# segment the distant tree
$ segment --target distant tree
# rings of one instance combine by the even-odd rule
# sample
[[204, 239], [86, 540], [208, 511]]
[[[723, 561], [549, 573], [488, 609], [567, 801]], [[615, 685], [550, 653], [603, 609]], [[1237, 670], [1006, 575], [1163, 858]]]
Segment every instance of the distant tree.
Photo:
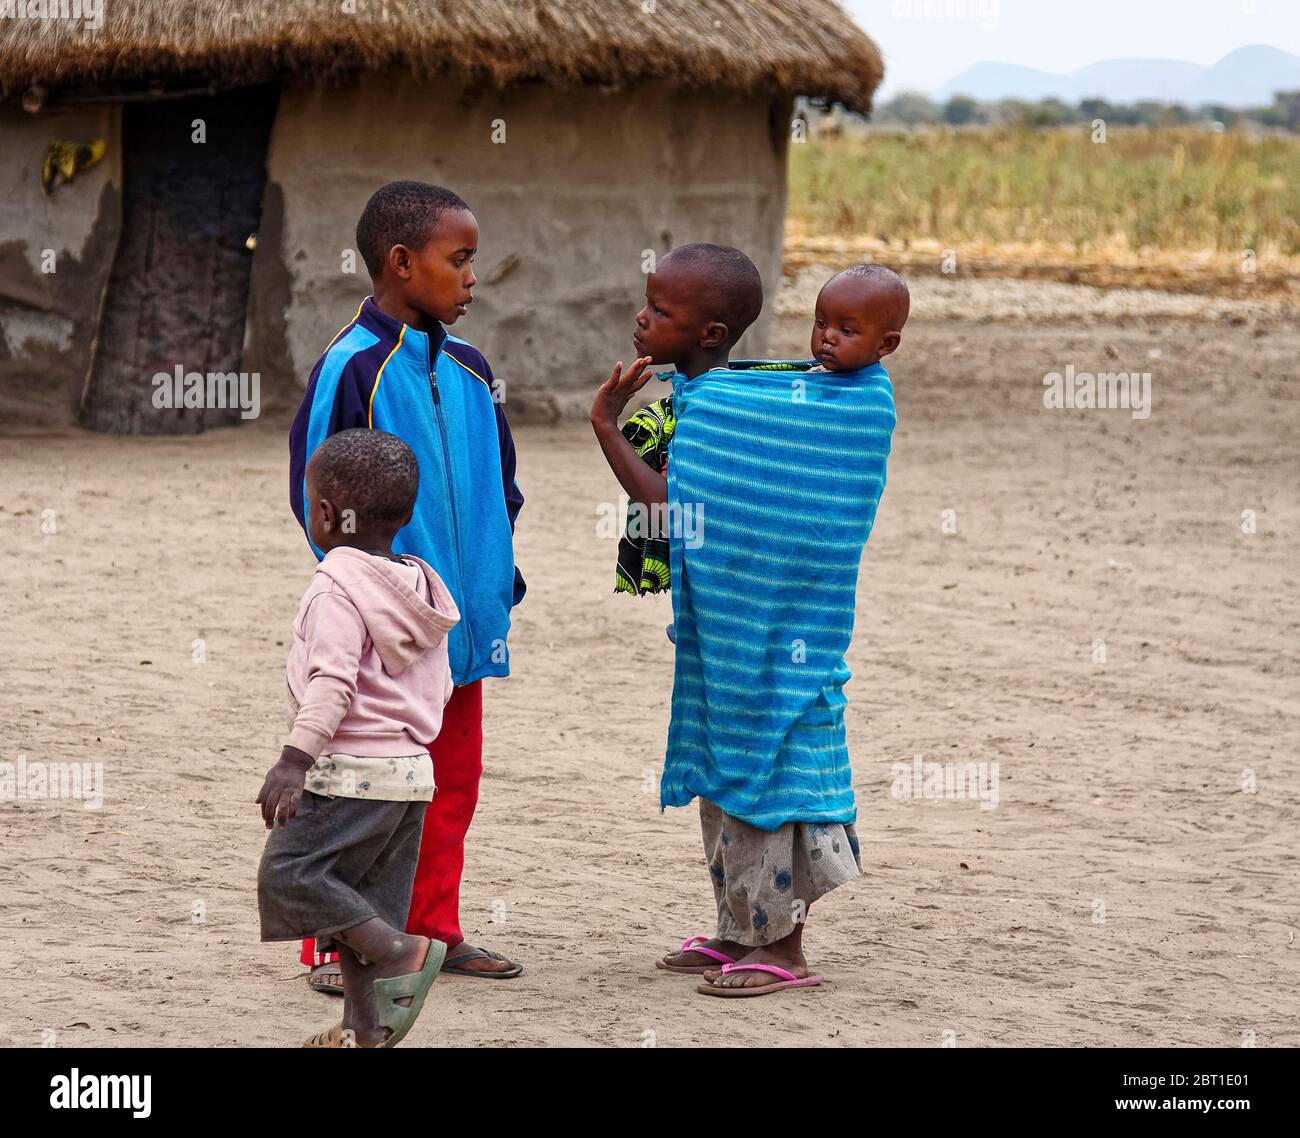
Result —
[[1165, 105], [1154, 101], [1140, 101], [1133, 106], [1134, 123], [1138, 125], [1151, 126], [1161, 125], [1165, 108]]
[[878, 121], [898, 123], [903, 125], [912, 126], [937, 122], [939, 118], [938, 111], [934, 103], [924, 94], [913, 92], [903, 92], [882, 106], [878, 113]]
[[1112, 126], [1176, 127], [1194, 123], [1218, 124], [1231, 129], [1252, 121], [1277, 129], [1300, 133], [1300, 90], [1275, 92], [1273, 105], [1239, 110], [1215, 103], [1196, 107], [1146, 100], [1131, 104], [1113, 103], [1102, 97], [1085, 98], [1073, 106], [1053, 97], [1034, 102], [1008, 97], [991, 104], [963, 95], [953, 96], [940, 106], [921, 93], [905, 92], [878, 108], [873, 118], [878, 122], [910, 127], [941, 122], [956, 126], [991, 123], [1038, 128], [1053, 128], [1077, 122], [1088, 123], [1100, 118]]
[[1268, 110], [1276, 125], [1293, 132], [1300, 131], [1300, 90], [1294, 91], [1279, 91], [1274, 94], [1274, 103]]
[[1034, 116], [1035, 125], [1050, 127], [1063, 125], [1076, 121], [1076, 111], [1072, 108], [1057, 98], [1048, 98], [1040, 101], [1035, 109]]
[[1114, 118], [1115, 109], [1107, 100], [1099, 98], [1090, 98], [1079, 101], [1080, 118], [1089, 122], [1098, 118], [1109, 121]]
[[1226, 127], [1230, 129], [1237, 127], [1247, 116], [1238, 110], [1217, 104], [1207, 104], [1198, 108], [1197, 116], [1201, 121], [1222, 123]]
[[1076, 121], [1078, 116], [1076, 111], [1058, 99], [1051, 98], [1033, 102], [1017, 99], [1001, 99], [993, 110], [993, 114], [998, 121], [1011, 125], [1035, 127], [1053, 127]]
[[943, 120], [950, 125], [967, 125], [980, 120], [980, 104], [974, 99], [966, 96], [958, 95], [949, 99], [943, 110]]
[[1003, 98], [995, 105], [994, 112], [997, 120], [1008, 125], [1028, 125], [1032, 122], [1033, 104], [1023, 100], [1011, 98]]

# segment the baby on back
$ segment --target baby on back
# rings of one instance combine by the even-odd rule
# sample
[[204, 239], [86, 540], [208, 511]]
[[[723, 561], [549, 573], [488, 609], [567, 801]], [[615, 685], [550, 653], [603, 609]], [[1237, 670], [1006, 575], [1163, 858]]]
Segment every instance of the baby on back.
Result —
[[896, 351], [909, 313], [910, 297], [906, 284], [897, 273], [881, 265], [862, 264], [837, 273], [821, 289], [817, 298], [810, 350], [818, 365], [808, 370], [831, 372], [850, 372], [878, 363], [882, 357]]

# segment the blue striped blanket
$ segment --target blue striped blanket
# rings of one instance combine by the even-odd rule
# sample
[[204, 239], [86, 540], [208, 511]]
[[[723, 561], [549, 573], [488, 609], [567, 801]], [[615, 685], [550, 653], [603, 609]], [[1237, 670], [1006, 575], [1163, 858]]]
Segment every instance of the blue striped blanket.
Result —
[[703, 797], [733, 816], [769, 832], [789, 821], [850, 823], [856, 816], [844, 722], [845, 654], [852, 635], [859, 563], [883, 491], [895, 417], [892, 384], [880, 363], [849, 374], [766, 369], [779, 365], [753, 363], [712, 370], [688, 381], [680, 372], [672, 377], [677, 428], [668, 451], [668, 515], [676, 652], [671, 721], [661, 791], [661, 809]]

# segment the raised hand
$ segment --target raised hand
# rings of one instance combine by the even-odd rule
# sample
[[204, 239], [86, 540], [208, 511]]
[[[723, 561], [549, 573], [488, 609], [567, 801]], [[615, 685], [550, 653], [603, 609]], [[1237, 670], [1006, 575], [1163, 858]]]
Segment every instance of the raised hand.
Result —
[[609, 378], [599, 388], [594, 399], [591, 414], [592, 423], [596, 426], [614, 424], [633, 395], [647, 383], [654, 373], [648, 370], [653, 358], [649, 356], [637, 358], [624, 372], [622, 361], [616, 363]]

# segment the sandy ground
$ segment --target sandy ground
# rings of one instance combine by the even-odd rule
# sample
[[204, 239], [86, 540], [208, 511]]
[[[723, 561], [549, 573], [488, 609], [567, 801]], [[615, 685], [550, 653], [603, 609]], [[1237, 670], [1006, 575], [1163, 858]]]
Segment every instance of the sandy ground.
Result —
[[[520, 558], [531, 585], [512, 637], [515, 676], [489, 690], [487, 768], [462, 897], [466, 933], [527, 963], [527, 975], [510, 983], [444, 979], [408, 1044], [917, 1045], [1053, 1045], [1300, 1043], [1295, 833], [1300, 814], [1300, 472], [1300, 327], [1168, 320], [979, 323], [920, 319], [894, 365], [901, 419], [886, 493], [861, 577], [849, 714], [865, 875], [815, 907], [806, 940], [812, 964], [831, 981], [819, 990], [742, 1002], [711, 1000], [650, 964], [686, 934], [710, 930], [711, 902], [693, 810], [659, 813], [652, 785], [661, 759], [671, 678], [666, 600], [636, 602], [609, 594], [613, 544], [597, 536], [597, 510], [617, 493], [585, 425], [522, 428]], [[79, 434], [0, 440], [0, 586], [4, 597], [3, 760], [103, 762], [107, 787], [100, 810], [69, 800], [1, 802], [0, 1044], [291, 1044], [337, 1019], [338, 1003], [307, 991], [292, 948], [258, 944], [253, 884], [264, 835], [252, 799], [281, 742], [286, 633], [312, 563], [287, 510], [282, 425], [268, 423], [183, 441], [108, 439]], [[1044, 410], [1041, 376], [1073, 362], [1078, 369], [1145, 367], [1153, 372], [1153, 415]], [[892, 797], [891, 763], [998, 762], [999, 804]], [[784, 320], [777, 351], [799, 352], [804, 322]], [[1242, 533], [1242, 510], [1256, 511], [1256, 533]], [[942, 511], [955, 510], [956, 534], [943, 533]]]

